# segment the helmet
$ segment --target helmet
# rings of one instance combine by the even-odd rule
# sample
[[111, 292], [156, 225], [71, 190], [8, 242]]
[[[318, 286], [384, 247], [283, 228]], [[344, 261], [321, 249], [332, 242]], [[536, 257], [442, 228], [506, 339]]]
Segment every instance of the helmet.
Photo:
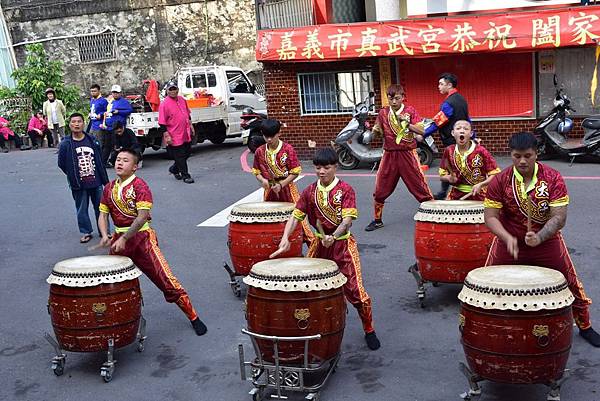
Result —
[[565, 118], [563, 122], [562, 120], [558, 125], [557, 129], [560, 134], [565, 134], [569, 133], [572, 129], [573, 127], [573, 123], [572, 119], [568, 118]]
[[360, 141], [361, 143], [366, 145], [370, 143], [372, 141], [373, 135], [372, 131], [368, 130], [361, 135], [361, 139]]
[[253, 108], [251, 107], [246, 107], [242, 110], [241, 119], [251, 119], [256, 117], [256, 114]]

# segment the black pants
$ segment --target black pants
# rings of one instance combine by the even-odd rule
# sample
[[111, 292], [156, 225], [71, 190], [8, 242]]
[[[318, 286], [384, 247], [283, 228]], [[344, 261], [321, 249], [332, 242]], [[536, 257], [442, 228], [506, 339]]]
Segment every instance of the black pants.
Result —
[[181, 174], [183, 178], [191, 177], [188, 171], [187, 160], [191, 153], [191, 142], [187, 142], [179, 146], [168, 146], [167, 150], [172, 158], [174, 159], [174, 163], [169, 169], [170, 172], [174, 174]]
[[39, 133], [36, 131], [28, 131], [28, 135], [30, 138], [32, 146], [42, 146], [44, 136], [46, 136], [48, 144], [48, 148], [53, 146], [53, 139], [52, 134], [50, 130], [46, 129], [40, 137]]
[[9, 140], [5, 140], [3, 135], [0, 134], [0, 148], [5, 148], [5, 143], [11, 140], [13, 140], [15, 143], [16, 148], [21, 148], [22, 144], [23, 146], [22, 140], [19, 135], [15, 134], [14, 136], [9, 136]]
[[106, 165], [109, 160], [110, 155], [113, 148], [113, 132], [105, 130], [92, 130], [91, 133], [95, 136], [98, 141], [100, 145], [101, 151], [101, 156], [102, 162]]
[[[435, 195], [435, 199], [445, 199], [449, 190], [450, 184], [449, 182], [445, 181], [441, 181], [441, 187], [440, 191], [436, 194]], [[457, 143], [452, 135], [448, 136], [441, 135], [441, 139], [444, 146], [445, 147], [447, 147], [451, 145]]]

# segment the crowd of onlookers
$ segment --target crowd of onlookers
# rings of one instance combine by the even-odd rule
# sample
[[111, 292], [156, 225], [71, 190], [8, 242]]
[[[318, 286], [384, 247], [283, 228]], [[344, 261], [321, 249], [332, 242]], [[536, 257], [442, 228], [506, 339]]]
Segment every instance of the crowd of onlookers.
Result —
[[[112, 165], [118, 149], [127, 147], [140, 150], [135, 134], [130, 130], [126, 128], [126, 120], [133, 110], [132, 106], [126, 98], [122, 97], [122, 88], [118, 85], [112, 85], [111, 94], [106, 98], [102, 96], [100, 85], [95, 84], [90, 87], [90, 111], [88, 115], [89, 123], [85, 131], [99, 142], [102, 154], [101, 158], [105, 165]], [[15, 132], [11, 128], [11, 124], [6, 118], [0, 117], [0, 149], [4, 154], [10, 151], [10, 141], [14, 142], [14, 147], [22, 150], [37, 149], [46, 141], [48, 148], [58, 147], [65, 136], [69, 134], [66, 130], [67, 112], [65, 105], [57, 96], [54, 89], [48, 88], [45, 92], [47, 98], [41, 110], [36, 110], [29, 120], [26, 130], [26, 136]], [[24, 143], [24, 138], [29, 138], [30, 146]]]

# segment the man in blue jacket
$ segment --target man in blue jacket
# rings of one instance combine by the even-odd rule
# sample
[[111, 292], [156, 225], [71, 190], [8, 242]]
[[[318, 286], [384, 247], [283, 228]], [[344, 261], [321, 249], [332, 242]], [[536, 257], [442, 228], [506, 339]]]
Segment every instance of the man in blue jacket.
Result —
[[107, 141], [109, 133], [105, 130], [101, 128], [101, 124], [103, 123], [107, 109], [108, 101], [102, 96], [99, 84], [93, 84], [90, 88], [90, 111], [89, 115], [90, 121], [90, 128], [88, 133], [97, 139], [100, 145], [102, 152], [102, 159], [105, 164], [111, 149], [104, 145]]
[[114, 140], [113, 142], [114, 134], [114, 124], [120, 121], [125, 129], [128, 116], [134, 111], [128, 100], [122, 97], [122, 90], [120, 85], [113, 85], [111, 89], [112, 100], [108, 103], [105, 121], [102, 127], [110, 132], [108, 144], [109, 154], [111, 149], [113, 148]]
[[87, 243], [92, 239], [93, 227], [88, 212], [90, 200], [93, 206], [97, 222], [100, 214], [99, 207], [104, 185], [109, 182], [107, 173], [101, 158], [101, 150], [97, 141], [91, 136], [84, 132], [84, 116], [79, 113], [73, 113], [69, 119], [70, 136], [66, 136], [60, 144], [58, 156], [58, 166], [65, 174], [75, 202], [77, 218], [79, 229], [83, 236], [80, 240], [81, 243]]

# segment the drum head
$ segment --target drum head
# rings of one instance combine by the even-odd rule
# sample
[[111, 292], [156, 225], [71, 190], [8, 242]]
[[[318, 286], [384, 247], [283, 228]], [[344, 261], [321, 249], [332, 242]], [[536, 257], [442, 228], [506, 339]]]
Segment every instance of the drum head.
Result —
[[102, 255], [98, 256], [91, 256], [68, 259], [57, 263], [46, 281], [50, 284], [64, 285], [70, 287], [85, 287], [94, 286], [107, 283], [115, 283], [134, 279], [140, 276], [142, 273], [133, 263], [128, 257], [112, 255]]
[[566, 280], [560, 272], [549, 268], [519, 265], [501, 265], [475, 269], [468, 273], [463, 288], [458, 296], [461, 301], [470, 305], [485, 309], [516, 310], [533, 311], [547, 309], [560, 309], [572, 304], [574, 298], [568, 287]]
[[478, 201], [437, 200], [430, 201], [422, 202], [419, 207], [417, 212], [414, 217], [415, 221], [444, 223], [467, 224], [480, 224], [484, 223], [484, 219], [483, 210], [484, 212], [483, 202]]
[[292, 213], [295, 206], [293, 203], [283, 202], [257, 202], [253, 203], [247, 203], [235, 205], [232, 209], [228, 218], [230, 222], [253, 223], [260, 223], [283, 222], [288, 220]]
[[312, 291], [327, 290], [341, 287], [346, 283], [347, 279], [339, 270], [336, 263], [330, 260], [315, 258], [296, 258], [283, 258], [263, 261], [255, 264], [252, 268], [249, 275], [242, 280], [250, 286], [261, 288], [267, 290], [288, 292], [293, 291], [307, 292]]

